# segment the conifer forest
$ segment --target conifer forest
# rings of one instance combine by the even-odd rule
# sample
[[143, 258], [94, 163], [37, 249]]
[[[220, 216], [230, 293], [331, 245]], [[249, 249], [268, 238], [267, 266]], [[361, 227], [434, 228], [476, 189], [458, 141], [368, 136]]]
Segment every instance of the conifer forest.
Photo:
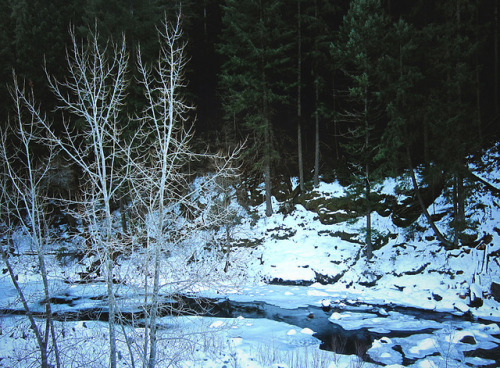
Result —
[[[187, 60], [185, 97], [194, 106], [190, 119], [195, 131], [195, 143], [214, 151], [233, 146], [247, 139], [243, 167], [246, 172], [270, 170], [272, 180], [280, 175], [299, 176], [299, 165], [304, 180], [317, 180], [318, 175], [342, 174], [369, 165], [369, 176], [386, 175], [408, 167], [408, 158], [416, 165], [433, 163], [449, 175], [459, 176], [465, 160], [498, 138], [499, 61], [498, 50], [498, 1], [393, 1], [389, 0], [371, 1], [253, 1], [189, 1], [131, 0], [45, 1], [3, 0], [1, 4], [0, 65], [2, 125], [7, 124], [12, 105], [7, 86], [12, 84], [12, 70], [33, 89], [35, 97], [47, 114], [52, 114], [57, 103], [49, 90], [44, 69], [58, 79], [64, 78], [66, 71], [66, 51], [71, 44], [69, 31], [72, 27], [79, 42], [83, 42], [90, 31], [97, 29], [100, 39], [118, 42], [125, 36], [129, 61], [130, 85], [119, 120], [124, 129], [132, 129], [129, 116], [139, 110], [145, 103], [137, 92], [135, 64], [136, 51], [140, 44], [144, 61], [153, 61], [158, 54], [156, 29], [166, 17], [173, 20], [181, 10]], [[62, 118], [54, 114], [56, 123]]]

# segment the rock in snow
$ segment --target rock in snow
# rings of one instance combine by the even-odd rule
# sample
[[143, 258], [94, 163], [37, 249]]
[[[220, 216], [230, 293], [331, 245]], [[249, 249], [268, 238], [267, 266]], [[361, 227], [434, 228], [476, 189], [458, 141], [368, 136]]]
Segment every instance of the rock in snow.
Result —
[[481, 286], [476, 283], [472, 283], [470, 287], [470, 303], [469, 305], [474, 308], [482, 307], [483, 303], [483, 292]]
[[490, 288], [491, 295], [492, 295], [495, 300], [495, 301], [500, 302], [500, 283], [494, 282], [492, 282]]

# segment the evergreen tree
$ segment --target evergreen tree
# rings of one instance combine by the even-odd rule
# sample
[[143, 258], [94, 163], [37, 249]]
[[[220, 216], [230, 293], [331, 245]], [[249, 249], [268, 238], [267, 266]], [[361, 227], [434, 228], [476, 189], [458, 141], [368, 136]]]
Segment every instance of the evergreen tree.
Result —
[[338, 10], [336, 5], [330, 1], [322, 0], [315, 0], [312, 2], [308, 2], [304, 13], [305, 33], [305, 37], [308, 41], [310, 47], [305, 53], [311, 69], [310, 73], [312, 77], [311, 94], [314, 100], [312, 115], [312, 119], [314, 122], [314, 172], [313, 178], [314, 186], [319, 186], [320, 136], [320, 121], [333, 118], [334, 114], [330, 105], [325, 98], [331, 89], [327, 89], [331, 80], [333, 83], [333, 70], [329, 52], [330, 43], [333, 36], [333, 31], [330, 22]]
[[297, 148], [298, 158], [299, 180], [299, 185], [301, 193], [305, 192], [304, 179], [303, 151], [302, 142], [302, 73], [302, 62], [303, 57], [302, 50], [302, 15], [302, 5], [301, 7], [302, 0], [297, 0]]
[[[414, 157], [423, 157], [425, 179], [431, 184], [443, 178], [448, 179], [453, 188], [452, 198], [454, 219], [452, 225], [454, 232], [453, 242], [457, 244], [465, 224], [465, 179], [467, 175], [467, 157], [476, 150], [481, 132], [476, 121], [480, 116], [477, 110], [479, 106], [476, 100], [477, 68], [474, 52], [478, 38], [472, 36], [476, 33], [475, 4], [452, 0], [436, 4], [432, 16], [427, 19], [419, 31], [401, 18], [394, 26], [389, 36], [393, 47], [388, 50], [385, 57], [384, 86], [383, 97], [389, 121], [378, 156], [385, 166], [393, 169], [403, 166], [409, 167], [417, 197], [421, 203], [423, 212], [440, 242], [447, 246], [451, 246], [452, 242], [437, 228], [420, 196], [413, 165]], [[423, 142], [424, 152], [418, 151]]]
[[220, 86], [224, 96], [223, 105], [227, 121], [233, 121], [243, 136], [249, 134], [246, 159], [252, 162], [252, 168], [262, 174], [265, 182], [266, 213], [269, 217], [273, 212], [271, 201], [271, 176], [272, 166], [277, 156], [277, 152], [273, 144], [273, 122], [275, 110], [288, 102], [286, 74], [291, 62], [289, 55], [291, 33], [283, 20], [284, 2], [277, 0], [270, 1], [256, 0], [227, 0], [223, 8], [223, 28], [219, 51], [225, 58], [220, 77]]
[[389, 21], [381, 6], [380, 0], [353, 0], [341, 26], [338, 38], [333, 48], [333, 56], [349, 82], [347, 108], [344, 118], [349, 124], [349, 130], [351, 138], [346, 148], [350, 155], [350, 159], [353, 164], [351, 170], [355, 179], [356, 193], [364, 192], [364, 210], [366, 214], [366, 255], [369, 260], [372, 256], [372, 243], [371, 214], [372, 210], [371, 199], [373, 172], [373, 160], [376, 145], [373, 141], [372, 132], [382, 112], [378, 99], [380, 92], [380, 72], [382, 68], [383, 56], [385, 52]]
[[474, 25], [475, 3], [458, 0], [448, 0], [440, 3], [438, 9], [442, 18], [440, 22], [433, 25], [435, 48], [431, 54], [434, 67], [434, 75], [438, 82], [432, 90], [430, 94], [429, 106], [433, 109], [432, 134], [434, 142], [432, 146], [432, 157], [435, 163], [450, 179], [453, 186], [452, 201], [454, 208], [454, 242], [457, 246], [461, 233], [465, 228], [465, 203], [466, 199], [465, 180], [467, 173], [467, 157], [476, 151], [478, 139], [476, 104], [474, 95], [476, 79], [474, 61], [475, 42], [472, 38]]
[[407, 168], [411, 177], [416, 197], [427, 220], [439, 241], [445, 244], [450, 244], [434, 222], [428, 211], [420, 192], [420, 187], [417, 181], [412, 157], [412, 153], [422, 140], [426, 139], [426, 129], [421, 130], [422, 118], [425, 125], [426, 108], [425, 99], [428, 92], [425, 87], [424, 74], [422, 68], [425, 64], [424, 55], [419, 53], [424, 43], [422, 34], [403, 19], [399, 19], [393, 26], [389, 36], [388, 44], [392, 45], [384, 56], [383, 82], [383, 86], [381, 95], [387, 113], [388, 121], [383, 133], [379, 150], [376, 158], [386, 173], [398, 173], [401, 168]]

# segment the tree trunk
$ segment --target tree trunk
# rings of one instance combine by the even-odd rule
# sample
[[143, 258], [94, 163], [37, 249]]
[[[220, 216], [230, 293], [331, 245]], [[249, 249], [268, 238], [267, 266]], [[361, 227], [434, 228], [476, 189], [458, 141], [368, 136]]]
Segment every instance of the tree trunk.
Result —
[[454, 242], [455, 246], [459, 246], [460, 235], [465, 227], [465, 197], [463, 181], [463, 177], [460, 173], [456, 173], [454, 177], [453, 196], [454, 218]]
[[[157, 348], [157, 320], [159, 304], [160, 278], [160, 254], [161, 256], [160, 248], [163, 243], [163, 205], [160, 203], [158, 227], [158, 232], [156, 242], [154, 246], [154, 273], [153, 284], [152, 301], [150, 310], [149, 327], [150, 349], [150, 353], [148, 365], [148, 368], [153, 368], [156, 366]], [[162, 201], [163, 196], [162, 195], [160, 201]]]
[[411, 158], [409, 147], [410, 146], [406, 145], [406, 152], [408, 164], [412, 182], [414, 189], [415, 194], [421, 207], [423, 213], [432, 229], [433, 229], [435, 235], [438, 240], [447, 247], [451, 247], [452, 243], [446, 239], [436, 226], [429, 213], [421, 195], [417, 180], [415, 174]]
[[265, 193], [266, 205], [266, 216], [270, 217], [273, 213], [272, 203], [271, 196], [272, 198], [271, 167], [271, 138], [270, 123], [268, 107], [268, 102], [265, 71], [262, 71], [264, 84], [263, 91], [263, 98], [262, 96], [264, 122], [265, 126], [264, 137], [265, 142], [264, 143], [265, 147], [264, 168]]
[[128, 233], [127, 218], [126, 211], [123, 198], [121, 198], [119, 202], [120, 208], [121, 223], [122, 231], [124, 235]]
[[366, 222], [366, 256], [368, 260], [372, 258], [373, 254], [372, 238], [371, 215], [371, 204], [370, 200], [371, 194], [371, 185], [369, 179], [369, 166], [367, 163], [365, 172], [366, 178], [366, 201], [367, 205]]
[[267, 119], [266, 125], [265, 136], [266, 154], [264, 168], [265, 191], [266, 205], [266, 216], [270, 217], [273, 213], [271, 197], [272, 186], [271, 181], [270, 152], [270, 138], [269, 123]]
[[[272, 152], [271, 145], [271, 132], [269, 110], [269, 106], [267, 84], [267, 78], [265, 68], [265, 61], [263, 53], [261, 56], [261, 72], [262, 94], [262, 116], [264, 120], [264, 160], [263, 173], [265, 185], [266, 217], [270, 217], [273, 213], [271, 196], [272, 187], [271, 178], [271, 156]], [[263, 0], [260, 0], [260, 18], [261, 22], [264, 22], [264, 15]], [[264, 38], [267, 36], [263, 33], [260, 34], [261, 49], [264, 49]]]
[[267, 117], [267, 95], [268, 94], [264, 93], [264, 97], [265, 115], [265, 143], [264, 172], [265, 188], [266, 210], [266, 216], [270, 217], [273, 213], [272, 203], [271, 198], [272, 185], [271, 180], [271, 151], [270, 124], [269, 120]]
[[333, 115], [332, 113], [333, 118], [334, 136], [334, 141], [335, 155], [337, 162], [340, 158], [339, 152], [338, 135], [338, 124], [337, 120], [335, 116], [336, 108], [336, 99], [335, 82], [335, 78], [333, 75], [332, 80], [332, 100]]
[[301, 14], [301, 0], [297, 0], [298, 38], [298, 44], [297, 67], [297, 133], [298, 155], [299, 177], [300, 191], [304, 194], [304, 170], [303, 163], [302, 140], [302, 105], [301, 101], [302, 81], [302, 47]]
[[46, 348], [48, 345], [48, 338], [50, 334], [52, 343], [52, 348], [54, 352], [56, 367], [60, 367], [60, 361], [59, 352], [54, 325], [52, 317], [51, 301], [50, 295], [49, 284], [47, 276], [47, 272], [45, 262], [45, 258], [43, 249], [43, 245], [39, 244], [38, 247], [38, 259], [40, 271], [41, 276], [44, 289], [44, 295], [46, 302], [45, 306], [46, 316], [46, 323], [45, 342], [44, 344]]
[[[479, 145], [482, 146], [483, 137], [482, 130], [481, 92], [480, 71], [480, 65], [478, 53], [475, 53], [475, 74], [476, 82], [475, 80], [476, 88], [476, 92], [477, 126]], [[479, 43], [480, 36], [479, 31], [480, 27], [479, 12], [479, 0], [476, 0], [476, 29], [475, 34], [476, 42]]]
[[372, 258], [373, 253], [372, 244], [371, 212], [372, 211], [371, 204], [371, 195], [370, 172], [369, 157], [368, 153], [370, 136], [369, 132], [368, 113], [368, 90], [365, 86], [364, 97], [364, 113], [365, 135], [365, 150], [367, 151], [365, 154], [365, 198], [367, 207], [366, 220], [366, 256], [368, 260]]
[[[317, 187], [319, 186], [319, 157], [320, 153], [319, 140], [319, 81], [318, 79], [319, 77], [317, 61], [315, 61], [314, 73], [315, 81], [315, 110], [316, 108], [315, 115], [315, 154], [314, 177], [314, 186]], [[317, 1], [315, 0], [314, 7], [315, 5], [315, 18], [319, 17], [318, 16], [318, 8]], [[318, 55], [318, 43], [317, 38], [314, 43], [315, 54]]]
[[116, 307], [113, 280], [113, 272], [114, 268], [112, 256], [112, 249], [111, 238], [112, 224], [109, 200], [105, 200], [105, 209], [106, 213], [105, 226], [105, 240], [103, 245], [105, 254], [105, 258], [106, 278], [108, 303], [108, 311], [109, 315], [108, 320], [109, 340], [110, 348], [109, 356], [110, 362], [110, 368], [116, 368], [117, 364], [116, 337], [116, 319], [115, 321]]
[[315, 84], [315, 98], [316, 102], [315, 123], [315, 154], [314, 177], [314, 186], [317, 187], [319, 186], [319, 161], [320, 151], [319, 128], [319, 105], [318, 107], [319, 101], [319, 89], [318, 82], [316, 79]]
[[302, 117], [298, 116], [297, 131], [298, 153], [299, 178], [299, 182], [300, 190], [301, 193], [304, 193], [305, 190], [304, 179], [303, 154], [302, 145], [302, 135], [301, 118]]
[[494, 103], [495, 115], [497, 115], [499, 110], [498, 101], [499, 103], [498, 96], [498, 87], [499, 81], [498, 77], [499, 65], [498, 67], [499, 60], [498, 53], [499, 55], [498, 48], [498, 14], [499, 10], [498, 1], [500, 0], [494, 0], [494, 76], [493, 80], [494, 86]]
[[207, 12], [207, 1], [205, 0], [203, 0], [203, 25], [204, 37], [205, 45], [208, 46], [208, 30], [207, 23], [208, 25]]
[[7, 255], [3, 247], [0, 244], [0, 249], [1, 255], [6, 266], [12, 281], [20, 299], [22, 303], [27, 316], [30, 323], [30, 327], [35, 335], [38, 346], [40, 350], [41, 368], [48, 368], [48, 364], [47, 347], [46, 343], [36, 323], [23, 292], [17, 280], [17, 276], [12, 268]]

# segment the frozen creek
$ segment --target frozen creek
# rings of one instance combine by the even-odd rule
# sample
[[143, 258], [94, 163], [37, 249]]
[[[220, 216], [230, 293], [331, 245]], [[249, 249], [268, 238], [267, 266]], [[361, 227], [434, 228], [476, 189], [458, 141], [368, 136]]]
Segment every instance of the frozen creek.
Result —
[[[183, 304], [182, 308], [201, 315], [208, 319], [216, 319], [227, 324], [238, 319], [259, 320], [263, 319], [285, 323], [300, 330], [311, 331], [312, 337], [321, 341], [320, 349], [348, 355], [357, 355], [365, 361], [379, 365], [430, 366], [428, 362], [434, 362], [434, 366], [467, 366], [500, 367], [500, 328], [496, 322], [472, 318], [469, 314], [454, 314], [386, 304], [365, 303], [358, 300], [334, 300], [327, 298], [316, 299], [306, 296], [309, 288], [301, 287], [268, 285], [238, 293], [221, 296], [207, 295], [203, 298], [163, 298], [165, 315], [172, 315], [172, 310], [177, 310], [179, 303]], [[101, 285], [74, 285], [62, 294], [56, 295], [52, 300], [55, 319], [62, 321], [107, 321], [106, 300]], [[140, 306], [143, 295], [130, 291], [120, 296], [119, 301], [124, 319], [140, 321], [142, 313]], [[3, 309], [3, 314], [23, 314], [22, 309]], [[43, 317], [43, 302], [38, 302], [33, 309], [39, 312], [39, 317]], [[246, 334], [240, 330], [228, 332], [238, 338]], [[269, 330], [261, 329], [260, 334], [275, 334], [270, 324]]]

